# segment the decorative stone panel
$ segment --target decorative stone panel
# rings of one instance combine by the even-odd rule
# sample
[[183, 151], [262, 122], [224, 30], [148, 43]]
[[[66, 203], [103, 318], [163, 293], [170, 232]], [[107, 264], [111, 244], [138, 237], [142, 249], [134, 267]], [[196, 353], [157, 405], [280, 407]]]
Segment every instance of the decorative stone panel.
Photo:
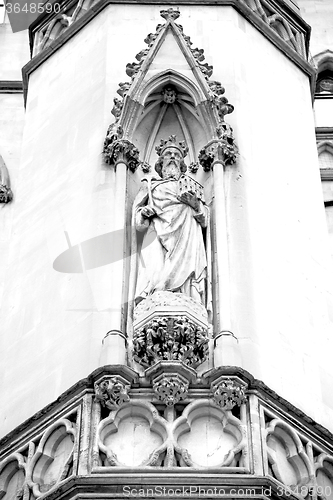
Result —
[[299, 437], [289, 425], [278, 419], [273, 419], [266, 428], [268, 460], [271, 466], [274, 477], [287, 486], [297, 485], [301, 486], [306, 485], [311, 485], [311, 466], [310, 461], [306, 453]]
[[29, 465], [27, 473], [27, 480], [29, 485], [32, 489], [34, 495], [37, 497], [47, 492], [58, 483], [66, 478], [71, 474], [73, 463], [73, 455], [75, 435], [75, 426], [69, 419], [62, 419], [50, 426], [43, 435]]
[[[166, 484], [187, 488], [189, 484], [209, 494], [215, 486], [224, 490], [231, 498], [244, 499], [244, 488], [249, 488], [251, 498], [268, 497], [278, 499], [332, 500], [333, 476], [333, 436], [249, 374], [237, 368], [223, 367], [212, 369], [198, 376], [195, 371], [181, 362], [158, 362], [141, 376], [128, 367], [120, 365], [102, 367], [84, 379], [53, 403], [0, 441], [0, 498], [7, 500], [19, 499], [28, 500], [62, 498], [71, 499], [87, 496], [92, 499], [115, 496], [121, 491], [129, 491], [136, 485], [141, 485], [143, 498], [148, 488], [156, 489], [156, 497]], [[181, 380], [188, 385], [186, 399], [180, 398], [170, 404], [168, 398], [157, 399], [154, 389], [155, 382], [163, 379], [163, 375], [170, 380]], [[223, 408], [214, 401], [212, 389], [216, 387], [230, 387], [230, 380], [234, 386], [243, 388], [246, 405], [241, 398], [232, 409]], [[112, 402], [111, 407], [96, 399], [94, 392], [96, 382], [103, 398], [104, 390]], [[114, 393], [122, 395], [124, 390], [129, 399], [118, 404]]]

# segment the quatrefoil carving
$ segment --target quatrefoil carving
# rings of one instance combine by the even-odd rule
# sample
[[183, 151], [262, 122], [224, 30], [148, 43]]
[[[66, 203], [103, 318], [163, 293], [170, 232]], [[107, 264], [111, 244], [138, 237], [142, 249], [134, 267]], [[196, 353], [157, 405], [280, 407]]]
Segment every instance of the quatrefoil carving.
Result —
[[18, 500], [23, 498], [23, 490], [25, 479], [25, 475], [26, 465], [23, 456], [19, 453], [15, 453], [8, 457], [2, 464], [0, 470], [0, 498], [3, 500], [10, 500], [15, 497]]
[[301, 440], [294, 430], [290, 426], [278, 419], [274, 419], [269, 424], [266, 430], [267, 442], [268, 461], [272, 468], [273, 474], [277, 479], [288, 486], [306, 485], [310, 482], [312, 469], [310, 461], [304, 450]]
[[126, 403], [117, 411], [111, 412], [110, 416], [105, 419], [101, 422], [98, 430], [99, 442], [99, 447], [106, 457], [105, 465], [120, 466], [140, 466], [159, 465], [161, 461], [160, 457], [166, 449], [168, 432], [165, 420], [159, 416], [157, 411], [154, 406], [149, 403], [139, 401], [135, 402]]
[[138, 400], [134, 400], [124, 405], [121, 409], [114, 411], [100, 423], [98, 430], [98, 444], [100, 451], [105, 455], [104, 465], [128, 467], [138, 466], [189, 467], [205, 468], [220, 467], [237, 467], [242, 466], [241, 458], [246, 449], [247, 444], [246, 427], [228, 411], [222, 409], [215, 403], [208, 399], [195, 401], [188, 405], [181, 416], [176, 419], [171, 418], [170, 410], [168, 420], [159, 415], [156, 409], [152, 404]]
[[34, 495], [37, 497], [47, 492], [62, 480], [68, 476], [72, 464], [74, 443], [76, 432], [73, 423], [66, 419], [61, 419], [48, 428], [42, 437], [35, 453], [31, 461], [27, 474], [28, 484], [33, 490]]

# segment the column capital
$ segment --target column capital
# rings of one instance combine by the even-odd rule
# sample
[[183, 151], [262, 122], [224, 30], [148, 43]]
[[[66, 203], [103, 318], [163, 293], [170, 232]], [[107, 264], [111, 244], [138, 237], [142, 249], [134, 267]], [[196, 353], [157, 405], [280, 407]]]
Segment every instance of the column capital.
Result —
[[225, 122], [221, 122], [216, 128], [216, 137], [209, 141], [206, 146], [200, 150], [198, 157], [199, 162], [205, 171], [207, 172], [213, 169], [215, 163], [222, 163], [223, 165], [227, 165], [235, 163], [238, 150], [234, 140], [232, 127]]
[[126, 139], [122, 138], [123, 134], [123, 130], [121, 126], [114, 122], [109, 128], [104, 142], [103, 153], [105, 162], [115, 167], [116, 167], [118, 163], [124, 163], [134, 173], [140, 163], [139, 156], [139, 151], [133, 143]]

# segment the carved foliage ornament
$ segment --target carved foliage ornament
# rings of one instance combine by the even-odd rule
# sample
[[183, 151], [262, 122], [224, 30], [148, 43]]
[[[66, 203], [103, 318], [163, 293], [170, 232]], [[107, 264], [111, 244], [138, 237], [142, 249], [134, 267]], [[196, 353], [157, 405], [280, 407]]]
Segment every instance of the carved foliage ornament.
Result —
[[183, 377], [178, 374], [165, 374], [154, 380], [153, 384], [153, 388], [159, 400], [168, 406], [172, 406], [176, 404], [180, 401], [186, 398], [188, 393], [189, 382]]
[[139, 150], [130, 141], [123, 139], [115, 139], [114, 133], [109, 139], [108, 135], [104, 143], [103, 153], [106, 163], [116, 166], [118, 163], [122, 163], [126, 164], [129, 169], [134, 172], [140, 163], [139, 156]]
[[225, 410], [231, 410], [234, 406], [238, 405], [239, 406], [245, 402], [246, 402], [245, 388], [236, 381], [229, 379], [227, 379], [220, 382], [212, 387], [213, 391], [213, 399], [219, 406]]
[[130, 388], [130, 386], [121, 381], [117, 376], [111, 376], [99, 383], [95, 383], [94, 387], [95, 391], [95, 397], [96, 401], [100, 402], [102, 406], [112, 410], [118, 409], [121, 405], [129, 401], [128, 391]]
[[192, 321], [185, 316], [173, 317], [166, 317], [160, 316], [151, 320], [142, 327], [135, 331], [133, 341], [133, 349], [134, 359], [144, 367], [148, 367], [161, 360], [175, 360], [182, 361], [187, 365], [194, 368], [206, 360], [208, 353], [208, 330]]
[[0, 203], [6, 203], [10, 202], [13, 198], [13, 194], [10, 188], [10, 182], [9, 173], [5, 163], [3, 159], [0, 154]]
[[236, 162], [238, 150], [234, 140], [232, 127], [225, 122], [221, 122], [216, 129], [217, 139], [211, 141], [199, 152], [198, 159], [204, 170], [207, 172], [212, 169], [214, 162], [220, 162], [224, 165], [230, 165]]
[[0, 203], [9, 203], [13, 198], [13, 194], [11, 190], [8, 186], [1, 184], [0, 185]]

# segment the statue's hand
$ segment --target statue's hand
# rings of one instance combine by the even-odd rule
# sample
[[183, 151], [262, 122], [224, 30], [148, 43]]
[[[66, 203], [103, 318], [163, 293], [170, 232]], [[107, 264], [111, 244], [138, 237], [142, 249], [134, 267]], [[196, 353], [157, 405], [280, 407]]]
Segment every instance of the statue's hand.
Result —
[[155, 215], [156, 213], [155, 209], [149, 206], [145, 206], [141, 211], [141, 215], [145, 218], [149, 218]]
[[197, 198], [196, 194], [191, 191], [189, 191], [181, 194], [179, 198], [182, 202], [192, 207], [194, 210], [198, 212], [200, 207], [200, 203], [198, 198]]

